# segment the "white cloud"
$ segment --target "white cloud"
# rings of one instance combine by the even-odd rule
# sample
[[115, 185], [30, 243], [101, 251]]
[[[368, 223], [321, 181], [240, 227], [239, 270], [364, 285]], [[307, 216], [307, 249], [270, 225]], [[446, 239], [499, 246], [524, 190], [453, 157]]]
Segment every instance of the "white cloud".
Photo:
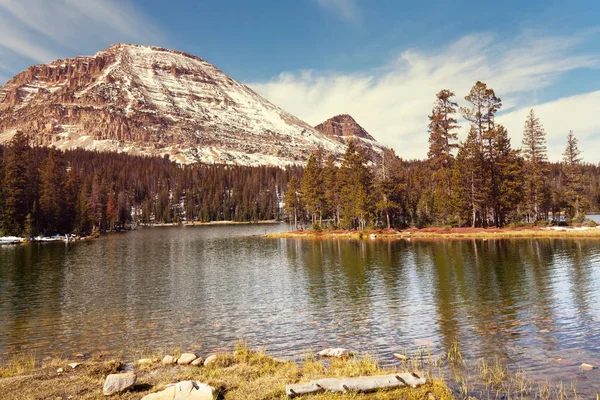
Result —
[[78, 53], [89, 53], [89, 49], [99, 50], [113, 43], [126, 41], [158, 43], [163, 40], [160, 29], [139, 10], [125, 0], [0, 0], [0, 46], [9, 50], [8, 64], [22, 64], [22, 59], [41, 63], [53, 61], [66, 51]]
[[600, 105], [600, 90], [589, 93], [567, 97], [554, 101], [521, 108], [499, 117], [499, 122], [505, 125], [512, 134], [513, 146], [521, 144], [523, 126], [530, 109], [534, 109], [536, 115], [542, 123], [546, 132], [548, 141], [548, 154], [550, 159], [556, 161], [560, 160], [565, 149], [568, 133], [571, 129], [578, 140], [578, 146], [582, 153], [584, 160], [594, 163], [600, 161], [600, 155], [597, 150], [600, 146], [600, 123], [596, 118]]
[[[521, 117], [522, 107], [536, 104], [536, 92], [555, 83], [563, 73], [580, 68], [591, 68], [598, 65], [598, 58], [573, 53], [586, 36], [559, 37], [539, 36], [528, 32], [509, 42], [500, 42], [491, 34], [469, 35], [435, 52], [425, 52], [411, 49], [403, 52], [388, 64], [377, 69], [360, 73], [348, 73], [305, 71], [281, 74], [269, 81], [250, 84], [254, 89], [271, 101], [313, 125], [340, 113], [349, 113], [383, 144], [395, 148], [398, 154], [407, 159], [426, 157], [428, 143], [427, 124], [436, 93], [445, 88], [455, 91], [459, 104], [477, 79], [486, 82], [503, 100], [506, 119], [514, 145], [520, 145], [523, 119], [519, 125], [512, 121]], [[549, 143], [563, 138], [562, 125], [550, 126], [563, 117], [573, 122], [571, 128], [582, 138], [600, 130], [600, 122], [591, 118], [569, 119], [569, 115], [575, 115], [580, 101], [591, 101], [586, 96], [562, 103], [562, 107], [540, 106], [540, 116], [548, 133]], [[588, 154], [588, 159], [598, 161], [598, 155]], [[547, 108], [552, 117], [544, 121]], [[557, 160], [553, 146], [551, 156]]]
[[359, 8], [354, 0], [316, 0], [317, 4], [322, 8], [327, 10], [338, 14], [343, 19], [350, 22], [357, 23], [360, 21], [360, 13]]

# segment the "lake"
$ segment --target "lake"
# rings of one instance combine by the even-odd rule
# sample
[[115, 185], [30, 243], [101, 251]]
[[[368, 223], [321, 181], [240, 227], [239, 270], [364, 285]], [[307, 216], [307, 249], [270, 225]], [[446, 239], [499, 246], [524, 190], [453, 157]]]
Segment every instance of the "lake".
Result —
[[144, 228], [134, 232], [104, 235], [98, 240], [67, 244], [53, 243], [0, 247], [0, 359], [22, 352], [36, 352], [37, 356], [105, 353], [142, 345], [155, 350], [178, 346], [204, 355], [210, 351], [229, 348], [237, 340], [246, 339], [252, 347], [264, 346], [272, 356], [301, 359], [306, 350], [318, 350], [325, 346], [341, 346], [375, 354], [384, 362], [391, 362], [391, 351], [414, 350], [420, 345], [430, 343], [433, 354], [443, 354], [456, 341], [467, 359], [500, 357], [535, 379], [587, 380], [586, 387], [600, 389], [599, 371], [581, 372], [580, 363], [600, 364], [600, 239], [426, 240], [345, 240], [267, 239], [264, 234], [288, 229], [285, 224], [254, 225]]

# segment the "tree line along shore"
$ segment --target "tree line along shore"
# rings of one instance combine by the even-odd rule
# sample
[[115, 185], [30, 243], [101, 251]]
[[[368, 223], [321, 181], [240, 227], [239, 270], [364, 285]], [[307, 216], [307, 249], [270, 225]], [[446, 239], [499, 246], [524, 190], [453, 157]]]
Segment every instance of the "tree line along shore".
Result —
[[[452, 90], [442, 90], [436, 96], [429, 122], [429, 152], [426, 160], [403, 160], [391, 150], [383, 152], [381, 162], [373, 163], [358, 142], [350, 142], [342, 160], [337, 160], [318, 149], [311, 155], [305, 168], [298, 166], [284, 168], [197, 164], [181, 165], [164, 158], [79, 150], [60, 151], [52, 148], [30, 147], [28, 135], [19, 131], [8, 144], [0, 147], [0, 236], [34, 237], [73, 234], [83, 237], [97, 233], [140, 225], [219, 222], [256, 222], [264, 220], [289, 220], [295, 228], [334, 229], [359, 229], [454, 228], [463, 227], [480, 228], [583, 224], [586, 212], [597, 212], [600, 207], [600, 166], [582, 162], [575, 134], [566, 133], [564, 159], [551, 164], [547, 158], [545, 130], [532, 109], [524, 124], [521, 148], [513, 148], [506, 129], [494, 120], [502, 105], [501, 99], [485, 83], [477, 82], [465, 98], [465, 106], [459, 108]], [[458, 121], [460, 115], [469, 125], [469, 134], [463, 142], [458, 141]]]
[[[285, 208], [294, 227], [313, 227], [316, 232], [324, 227], [363, 230], [370, 228], [402, 229], [408, 227], [476, 228], [563, 225], [584, 224], [586, 212], [597, 211], [600, 203], [600, 166], [583, 163], [575, 134], [565, 131], [565, 148], [562, 162], [550, 163], [547, 156], [546, 135], [542, 124], [532, 109], [524, 122], [522, 145], [518, 149], [513, 146], [505, 127], [496, 122], [496, 114], [502, 107], [502, 100], [484, 82], [477, 82], [464, 98], [464, 106], [459, 107], [452, 90], [443, 89], [436, 95], [428, 126], [429, 140], [428, 159], [415, 161], [404, 161], [391, 150], [385, 151], [379, 165], [370, 165], [359, 143], [350, 142], [341, 164], [319, 151], [312, 154], [301, 178], [293, 176], [286, 191]], [[464, 141], [458, 142], [458, 122], [460, 117], [469, 127], [468, 135]]]

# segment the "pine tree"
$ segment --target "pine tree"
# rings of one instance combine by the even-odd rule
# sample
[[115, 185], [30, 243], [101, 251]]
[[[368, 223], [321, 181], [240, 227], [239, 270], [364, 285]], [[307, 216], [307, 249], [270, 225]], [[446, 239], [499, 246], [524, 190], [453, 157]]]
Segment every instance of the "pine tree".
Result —
[[340, 170], [340, 180], [341, 184], [340, 193], [340, 200], [342, 215], [343, 225], [353, 228], [357, 227], [363, 231], [366, 227], [371, 209], [371, 188], [373, 180], [371, 172], [366, 165], [366, 157], [363, 150], [352, 141], [348, 145], [342, 163]]
[[324, 206], [323, 206], [329, 217], [334, 219], [334, 225], [339, 227], [340, 223], [340, 192], [339, 169], [335, 164], [335, 159], [333, 155], [330, 155], [327, 160], [322, 172], [323, 180], [323, 200]]
[[436, 101], [432, 113], [429, 117], [429, 150], [428, 154], [429, 164], [432, 170], [429, 194], [431, 198], [432, 219], [437, 223], [443, 224], [447, 223], [451, 216], [451, 205], [450, 200], [452, 195], [451, 188], [452, 175], [451, 170], [454, 159], [454, 150], [458, 147], [456, 131], [458, 127], [455, 115], [458, 105], [453, 99], [455, 94], [449, 90], [442, 90], [436, 96]]
[[538, 118], [536, 116], [532, 108], [524, 124], [523, 140], [522, 145], [523, 156], [525, 160], [524, 169], [524, 189], [525, 203], [527, 210], [527, 220], [534, 222], [543, 218], [549, 195], [549, 189], [547, 181], [548, 169], [548, 164], [546, 142], [546, 134]]
[[481, 163], [482, 156], [480, 143], [478, 137], [478, 131], [473, 125], [466, 140], [460, 144], [453, 170], [453, 206], [459, 225], [465, 225], [470, 224], [471, 228], [481, 224], [481, 221], [484, 216], [483, 211], [484, 203], [486, 199], [484, 190], [482, 190], [483, 184], [484, 174], [482, 170], [484, 168]]
[[322, 223], [322, 214], [323, 184], [321, 163], [320, 158], [317, 153], [312, 153], [309, 157], [303, 176], [300, 183], [300, 187], [302, 200], [305, 205], [314, 225], [317, 221], [317, 214], [319, 217], [319, 223]]
[[429, 148], [428, 157], [435, 171], [442, 168], [448, 169], [452, 167], [452, 162], [454, 158], [453, 151], [458, 148], [456, 131], [459, 127], [455, 115], [458, 105], [453, 99], [455, 95], [452, 91], [445, 89], [439, 92], [436, 96], [436, 101], [432, 113], [429, 117]]
[[489, 211], [494, 209], [494, 191], [493, 183], [495, 180], [494, 173], [495, 169], [493, 165], [495, 163], [494, 150], [494, 139], [496, 132], [495, 115], [502, 105], [501, 100], [495, 93], [493, 89], [487, 87], [485, 83], [477, 81], [465, 98], [471, 106], [460, 108], [464, 118], [471, 123], [471, 130], [470, 132], [472, 144], [478, 146], [479, 167], [477, 169], [478, 176], [474, 176], [474, 181], [480, 182], [478, 189], [478, 195], [481, 199], [478, 219], [480, 224], [485, 227], [488, 225], [489, 215]]
[[300, 188], [297, 177], [293, 175], [288, 185], [287, 191], [285, 193], [284, 204], [285, 202], [285, 210], [289, 215], [293, 215], [294, 230], [298, 230], [298, 212], [301, 207], [300, 198]]
[[385, 221], [387, 229], [391, 229], [392, 225], [391, 221], [393, 215], [399, 212], [401, 207], [401, 196], [406, 187], [403, 168], [401, 159], [397, 156], [393, 150], [385, 149], [383, 155], [383, 159], [376, 182], [376, 188], [379, 200], [376, 204], [377, 210], [385, 216]]
[[578, 148], [578, 141], [571, 130], [567, 137], [567, 144], [563, 154], [564, 170], [563, 178], [564, 180], [563, 184], [565, 188], [566, 216], [569, 221], [582, 222], [585, 216], [584, 181], [581, 169], [581, 152]]
[[523, 199], [523, 163], [518, 150], [512, 149], [510, 139], [507, 131], [503, 126], [499, 125], [495, 128], [494, 146], [495, 162], [493, 166], [495, 170], [494, 175], [495, 179], [493, 193], [494, 191], [494, 222], [498, 228], [512, 221], [517, 222], [521, 219], [517, 208]]
[[19, 235], [23, 232], [26, 216], [32, 211], [29, 207], [28, 189], [29, 151], [29, 140], [27, 136], [21, 132], [17, 132], [13, 137], [8, 147], [8, 156], [4, 170], [4, 178], [2, 188], [4, 200], [3, 211], [2, 230], [9, 235]]
[[65, 164], [60, 153], [52, 148], [49, 152], [40, 169], [41, 183], [40, 197], [39, 202], [41, 226], [42, 231], [46, 234], [61, 233], [61, 234], [68, 233], [69, 227], [65, 226], [67, 221], [63, 218], [66, 210], [66, 200], [65, 185], [66, 179]]

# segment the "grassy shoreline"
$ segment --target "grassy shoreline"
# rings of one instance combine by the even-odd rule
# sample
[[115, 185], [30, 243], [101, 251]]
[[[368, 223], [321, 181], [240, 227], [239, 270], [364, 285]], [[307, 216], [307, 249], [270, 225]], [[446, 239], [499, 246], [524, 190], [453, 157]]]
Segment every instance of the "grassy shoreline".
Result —
[[600, 227], [561, 228], [533, 227], [524, 228], [437, 228], [409, 229], [400, 231], [390, 230], [367, 230], [363, 231], [351, 230], [342, 230], [322, 231], [302, 230], [272, 234], [267, 234], [268, 238], [318, 239], [409, 239], [483, 239], [538, 238], [600, 238]]
[[[299, 363], [271, 358], [264, 351], [252, 351], [244, 344], [237, 345], [232, 352], [219, 353], [215, 362], [207, 366], [183, 366], [163, 365], [158, 361], [165, 353], [177, 356], [177, 352], [148, 354], [137, 354], [135, 359], [146, 358], [155, 361], [151, 363], [125, 363], [124, 358], [106, 359], [49, 359], [38, 361], [31, 357], [16, 358], [0, 367], [0, 391], [3, 400], [43, 399], [103, 399], [102, 388], [105, 377], [132, 367], [137, 376], [136, 384], [132, 389], [110, 398], [127, 399], [141, 399], [144, 395], [161, 391], [169, 384], [185, 380], [197, 380], [217, 388], [218, 400], [286, 399], [285, 384], [305, 382], [326, 377], [346, 377], [395, 373], [409, 370], [406, 362], [401, 368], [381, 367], [374, 359], [367, 356], [347, 359], [321, 360], [312, 355], [306, 355], [304, 361]], [[445, 400], [453, 398], [452, 392], [443, 379], [428, 377], [428, 383], [415, 389], [407, 388], [384, 390], [366, 394], [351, 393], [343, 394], [325, 393], [301, 396], [300, 399], [332, 399], [339, 400], [352, 399]], [[74, 361], [80, 364], [72, 369], [68, 364]]]

